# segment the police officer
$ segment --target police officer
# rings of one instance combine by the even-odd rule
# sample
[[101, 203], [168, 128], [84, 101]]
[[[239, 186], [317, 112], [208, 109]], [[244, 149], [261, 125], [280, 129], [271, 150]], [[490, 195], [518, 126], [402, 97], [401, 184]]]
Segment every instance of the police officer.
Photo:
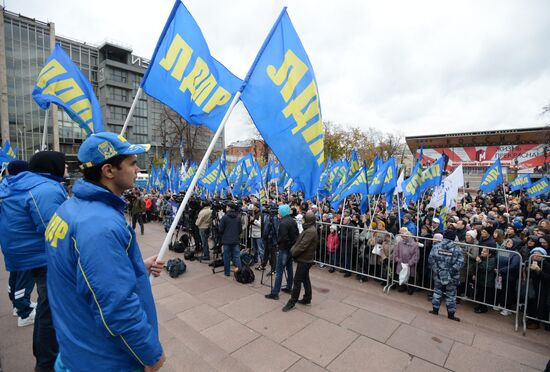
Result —
[[433, 247], [428, 258], [428, 262], [433, 272], [434, 288], [434, 292], [432, 300], [433, 309], [429, 312], [434, 315], [438, 315], [443, 293], [445, 294], [448, 317], [450, 320], [460, 321], [459, 317], [455, 317], [456, 307], [456, 294], [457, 286], [460, 280], [460, 271], [464, 264], [464, 257], [461, 250], [454, 242], [456, 236], [456, 232], [453, 228], [449, 228], [443, 235], [444, 239]]
[[136, 155], [147, 151], [150, 145], [131, 145], [122, 137], [114, 133], [100, 132], [89, 136], [79, 149], [78, 156], [85, 179], [76, 182], [73, 188], [74, 197], [62, 204], [52, 218], [45, 232], [48, 264], [48, 287], [51, 307], [59, 341], [59, 352], [55, 371], [81, 371], [93, 369], [99, 371], [156, 371], [163, 365], [165, 358], [159, 339], [156, 311], [148, 274], [158, 275], [162, 270], [162, 262], [154, 263], [156, 256], [143, 260], [136, 239], [135, 231], [130, 227], [124, 217], [126, 203], [121, 194], [133, 186], [139, 170]]

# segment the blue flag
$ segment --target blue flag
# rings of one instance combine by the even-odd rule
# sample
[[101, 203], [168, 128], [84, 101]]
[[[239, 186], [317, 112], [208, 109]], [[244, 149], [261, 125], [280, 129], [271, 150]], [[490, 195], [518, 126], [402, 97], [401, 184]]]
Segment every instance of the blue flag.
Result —
[[501, 184], [503, 183], [503, 175], [501, 166], [500, 159], [499, 158], [492, 166], [488, 168], [481, 181], [480, 188], [484, 193], [488, 193], [492, 191]]
[[403, 181], [402, 185], [403, 195], [405, 199], [407, 204], [411, 201], [416, 202], [419, 198], [421, 194], [422, 174], [421, 162], [417, 161], [413, 169], [410, 177]]
[[244, 82], [241, 99], [259, 131], [294, 182], [304, 190], [306, 200], [316, 194], [323, 167], [324, 159], [324, 135], [318, 90], [312, 66], [286, 11], [284, 8], [264, 43]]
[[366, 177], [366, 173], [362, 169], [342, 187], [333, 195], [331, 203], [331, 207], [336, 210], [346, 197], [352, 194], [359, 193], [364, 195], [368, 194], [368, 191]]
[[420, 187], [420, 192], [424, 191], [431, 187], [435, 187], [441, 184], [444, 168], [444, 157], [441, 157], [429, 167], [422, 172], [422, 179]]
[[380, 167], [374, 176], [372, 181], [369, 186], [369, 195], [375, 195], [383, 193], [388, 192], [396, 186], [397, 178], [397, 170], [396, 165], [395, 158], [392, 157], [381, 166]]
[[529, 197], [534, 197], [545, 194], [550, 192], [550, 183], [549, 179], [545, 176], [530, 187], [527, 189], [527, 193]]
[[100, 132], [104, 130], [103, 120], [100, 106], [90, 83], [87, 79], [64, 51], [60, 45], [56, 45], [53, 51], [46, 61], [45, 65], [39, 74], [37, 83], [32, 92], [32, 96], [36, 103], [43, 109], [47, 109], [52, 102], [63, 108], [68, 115], [83, 129], [89, 134]]
[[529, 174], [524, 174], [526, 175], [518, 175], [515, 180], [510, 183], [510, 185], [511, 191], [515, 191], [528, 188], [532, 186], [532, 183], [531, 178]]
[[180, 0], [176, 0], [156, 47], [148, 69], [145, 74], [141, 86], [145, 92], [170, 107], [191, 124], [198, 125], [203, 124], [215, 132], [230, 104], [231, 99], [241, 86], [242, 82], [220, 63], [212, 57], [207, 44], [198, 25]]

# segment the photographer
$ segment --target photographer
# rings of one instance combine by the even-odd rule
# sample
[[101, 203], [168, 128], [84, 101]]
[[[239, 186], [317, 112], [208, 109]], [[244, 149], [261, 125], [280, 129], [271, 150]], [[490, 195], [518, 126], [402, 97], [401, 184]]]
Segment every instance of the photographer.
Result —
[[290, 293], [292, 289], [293, 275], [293, 266], [289, 251], [296, 241], [299, 234], [296, 221], [290, 216], [290, 207], [286, 204], [279, 206], [279, 215], [281, 219], [279, 225], [277, 242], [279, 251], [277, 256], [276, 273], [275, 283], [271, 293], [265, 295], [266, 298], [278, 300], [281, 288], [283, 271], [286, 269], [287, 275], [287, 286], [282, 292]]
[[225, 276], [230, 276], [230, 261], [232, 260], [235, 267], [239, 269], [241, 268], [240, 253], [240, 234], [242, 230], [242, 223], [238, 205], [233, 203], [229, 206], [231, 210], [221, 218], [219, 225], [219, 233], [221, 237], [221, 243], [223, 246], [223, 250], [224, 272]]
[[203, 250], [202, 260], [210, 260], [210, 255], [209, 251], [208, 238], [209, 227], [212, 219], [212, 210], [209, 205], [211, 205], [209, 201], [205, 201], [203, 204], [204, 206], [199, 213], [196, 221], [196, 225], [198, 228]]
[[276, 205], [269, 205], [264, 210], [264, 215], [262, 219], [262, 244], [264, 248], [264, 253], [261, 265], [256, 268], [259, 270], [264, 270], [269, 259], [270, 271], [267, 275], [271, 275], [274, 271], [276, 262], [277, 238], [278, 224], [279, 222], [277, 217], [278, 209]]

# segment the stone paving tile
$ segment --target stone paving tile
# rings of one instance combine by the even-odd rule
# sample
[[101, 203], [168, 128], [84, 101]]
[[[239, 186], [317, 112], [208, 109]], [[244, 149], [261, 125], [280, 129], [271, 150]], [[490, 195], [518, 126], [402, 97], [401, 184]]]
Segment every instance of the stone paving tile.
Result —
[[255, 332], [251, 329], [232, 319], [228, 319], [202, 331], [201, 333], [219, 346], [228, 353], [232, 353], [244, 345], [259, 337], [261, 335]]
[[403, 323], [393, 334], [387, 342], [387, 345], [401, 350], [438, 365], [443, 366], [453, 344], [452, 340], [441, 336], [437, 336], [433, 334], [420, 329], [415, 328]]
[[350, 305], [362, 308], [365, 310], [390, 318], [394, 319], [403, 323], [411, 323], [416, 316], [414, 312], [399, 307], [398, 304], [394, 303], [390, 300], [386, 300], [383, 298], [374, 298], [370, 296], [359, 297], [355, 296], [346, 297], [343, 302]]
[[218, 345], [194, 329], [188, 324], [179, 318], [175, 318], [165, 324], [167, 330], [172, 333], [179, 342], [197, 354], [216, 370], [227, 372], [244, 372], [251, 371], [248, 367], [237, 360], [227, 353]]
[[263, 295], [257, 294], [253, 294], [230, 303], [219, 308], [218, 310], [224, 313], [234, 319], [242, 323], [245, 323], [254, 319], [261, 315], [270, 311], [276, 308], [281, 308], [285, 305], [281, 301], [267, 300]]
[[294, 335], [288, 338], [282, 345], [321, 366], [325, 367], [357, 338], [357, 334], [328, 322], [322, 319], [318, 319]]
[[177, 314], [193, 307], [200, 305], [202, 302], [195, 297], [181, 290], [175, 294], [161, 299], [156, 301], [156, 303], [172, 313]]
[[227, 316], [221, 312], [206, 304], [203, 304], [187, 310], [178, 314], [177, 313], [177, 317], [184, 321], [188, 324], [193, 328], [198, 331], [208, 328], [225, 320]]
[[280, 308], [277, 308], [272, 311], [262, 315], [259, 317], [247, 323], [247, 326], [251, 328], [276, 342], [280, 343], [306, 326], [315, 320], [316, 318], [300, 311], [295, 310], [288, 312], [282, 312]]
[[395, 330], [399, 327], [400, 323], [399, 322], [362, 309], [358, 309], [341, 323], [340, 326], [351, 330], [380, 342], [385, 343]]
[[305, 306], [298, 309], [312, 315], [326, 320], [333, 323], [338, 324], [340, 323], [356, 310], [357, 308], [335, 300], [333, 299], [326, 299], [319, 303], [313, 302], [311, 306]]
[[467, 345], [472, 345], [475, 333], [473, 327], [472, 327], [461, 322], [460, 324], [450, 320], [444, 315], [436, 316], [429, 314], [417, 316], [412, 322], [411, 325], [417, 328], [429, 330], [435, 334], [461, 342]]
[[522, 370], [520, 364], [511, 360], [484, 350], [480, 350], [479, 348], [469, 346], [456, 342], [455, 341], [444, 367], [456, 372], [469, 371], [492, 371], [507, 372], [518, 371]]
[[485, 350], [520, 363], [537, 369], [544, 370], [549, 359], [549, 354], [542, 354], [518, 347], [502, 341], [497, 338], [489, 337], [479, 334], [474, 337], [474, 341], [472, 346], [478, 349]]
[[176, 286], [172, 284], [167, 282], [163, 282], [152, 287], [152, 290], [155, 301], [157, 301], [165, 297], [168, 297], [176, 294], [181, 293], [181, 289]]
[[302, 358], [288, 369], [284, 372], [322, 372], [327, 370], [307, 360]]
[[327, 367], [328, 371], [338, 372], [361, 371], [367, 371], [371, 372], [378, 371], [384, 372], [395, 371], [403, 371], [409, 363], [410, 359], [409, 355], [405, 353], [373, 340], [361, 336], [356, 340]]
[[243, 363], [256, 372], [277, 372], [284, 371], [301, 358], [291, 351], [284, 348], [280, 345], [263, 336], [259, 337], [259, 338], [244, 346], [232, 354], [232, 356]]
[[413, 358], [409, 365], [407, 366], [406, 371], [409, 372], [440, 372], [449, 371], [446, 369], [438, 366], [416, 357], [413, 357]]
[[239, 299], [250, 295], [256, 293], [243, 285], [237, 286], [233, 285], [223, 286], [224, 287], [217, 288], [204, 292], [197, 296], [200, 300], [216, 308], [224, 305]]
[[[203, 371], [205, 372], [212, 371], [212, 366], [207, 363], [202, 357], [194, 352], [184, 345], [177, 338], [173, 338], [163, 343], [163, 348], [167, 358], [167, 362], [173, 370], [178, 371], [200, 372]], [[164, 371], [164, 368], [160, 369]]]
[[198, 277], [187, 280], [182, 280], [175, 284], [179, 288], [192, 295], [198, 295], [204, 292], [214, 289], [229, 285], [231, 282], [224, 279], [223, 274], [219, 275], [212, 274]]

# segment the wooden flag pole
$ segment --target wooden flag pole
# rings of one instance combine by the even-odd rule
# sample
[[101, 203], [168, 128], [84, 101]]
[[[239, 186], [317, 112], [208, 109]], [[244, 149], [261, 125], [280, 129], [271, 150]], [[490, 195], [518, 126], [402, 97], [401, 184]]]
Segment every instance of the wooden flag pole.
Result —
[[49, 107], [46, 109], [45, 116], [43, 131], [42, 142], [41, 147], [41, 151], [45, 151], [47, 148], [47, 143], [46, 145], [47, 139], [47, 127], [49, 111]]

